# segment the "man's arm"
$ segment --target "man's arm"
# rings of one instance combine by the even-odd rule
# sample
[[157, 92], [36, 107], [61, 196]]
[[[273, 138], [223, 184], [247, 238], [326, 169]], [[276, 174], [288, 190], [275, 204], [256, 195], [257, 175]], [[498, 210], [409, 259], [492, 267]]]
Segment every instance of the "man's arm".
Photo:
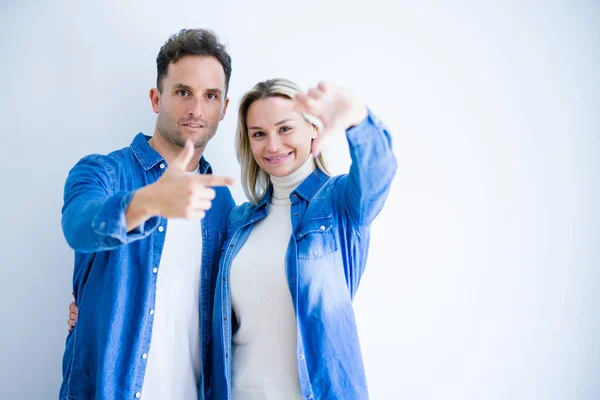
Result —
[[140, 210], [144, 209], [143, 205], [134, 206], [129, 211], [130, 217], [128, 222], [127, 211], [136, 191], [125, 191], [115, 192], [115, 171], [101, 156], [91, 155], [80, 160], [71, 170], [65, 184], [64, 197], [64, 205], [62, 211], [62, 222], [63, 232], [68, 243], [74, 250], [86, 253], [113, 249], [136, 240], [146, 237], [158, 226], [159, 219], [151, 216]]
[[156, 229], [160, 221], [159, 217], [170, 218], [202, 219], [215, 197], [215, 191], [208, 186], [220, 186], [233, 184], [233, 179], [211, 175], [188, 175], [184, 170], [194, 155], [194, 146], [190, 141], [163, 174], [156, 182], [136, 190], [115, 192], [115, 171], [101, 156], [95, 155], [85, 157], [71, 170], [66, 182], [62, 218], [63, 232], [68, 243], [74, 250], [85, 253], [110, 250], [146, 237]]

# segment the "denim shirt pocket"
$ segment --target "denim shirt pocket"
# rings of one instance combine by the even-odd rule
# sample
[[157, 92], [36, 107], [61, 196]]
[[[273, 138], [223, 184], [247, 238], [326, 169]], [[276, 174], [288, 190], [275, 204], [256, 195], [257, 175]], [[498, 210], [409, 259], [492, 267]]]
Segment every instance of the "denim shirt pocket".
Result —
[[338, 247], [335, 232], [334, 219], [331, 213], [327, 215], [310, 217], [302, 226], [296, 236], [298, 256], [299, 259], [318, 259], [335, 252]]

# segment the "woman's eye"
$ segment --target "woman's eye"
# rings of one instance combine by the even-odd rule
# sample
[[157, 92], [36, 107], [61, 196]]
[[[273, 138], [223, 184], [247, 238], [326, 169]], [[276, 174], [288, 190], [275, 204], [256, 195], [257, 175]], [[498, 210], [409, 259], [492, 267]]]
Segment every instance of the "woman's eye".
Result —
[[285, 133], [286, 132], [290, 131], [292, 129], [289, 127], [285, 127], [285, 126], [281, 128], [280, 131], [281, 132]]

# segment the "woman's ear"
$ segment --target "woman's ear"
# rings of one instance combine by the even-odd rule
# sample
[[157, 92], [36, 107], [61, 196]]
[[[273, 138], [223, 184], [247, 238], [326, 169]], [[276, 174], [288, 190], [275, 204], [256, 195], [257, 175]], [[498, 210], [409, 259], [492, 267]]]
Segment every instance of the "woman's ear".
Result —
[[319, 133], [319, 128], [313, 123], [311, 123], [311, 127], [313, 131], [313, 136], [311, 136], [312, 139], [316, 139], [318, 137]]

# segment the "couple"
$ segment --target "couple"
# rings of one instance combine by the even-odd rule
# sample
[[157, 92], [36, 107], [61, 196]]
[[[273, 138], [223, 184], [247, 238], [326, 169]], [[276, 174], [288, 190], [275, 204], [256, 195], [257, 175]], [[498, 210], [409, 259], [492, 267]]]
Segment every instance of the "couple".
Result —
[[[352, 305], [367, 259], [370, 224], [382, 208], [397, 166], [387, 130], [362, 102], [346, 90], [324, 82], [304, 93], [292, 82], [278, 78], [258, 83], [240, 101], [235, 147], [241, 167], [241, 184], [250, 202], [236, 206], [227, 187], [233, 180], [214, 175], [202, 153], [227, 111], [231, 58], [211, 31], [183, 30], [165, 42], [157, 57], [157, 87], [150, 91], [151, 106], [158, 115], [153, 137], [138, 134], [130, 146], [106, 155], [87, 155], [74, 166], [66, 180], [62, 218], [64, 235], [75, 252], [73, 291], [77, 307], [70, 316], [71, 330], [66, 341], [60, 399], [364, 399], [368, 394]], [[349, 174], [331, 177], [319, 152], [321, 139], [331, 131], [345, 129], [352, 160]]]

